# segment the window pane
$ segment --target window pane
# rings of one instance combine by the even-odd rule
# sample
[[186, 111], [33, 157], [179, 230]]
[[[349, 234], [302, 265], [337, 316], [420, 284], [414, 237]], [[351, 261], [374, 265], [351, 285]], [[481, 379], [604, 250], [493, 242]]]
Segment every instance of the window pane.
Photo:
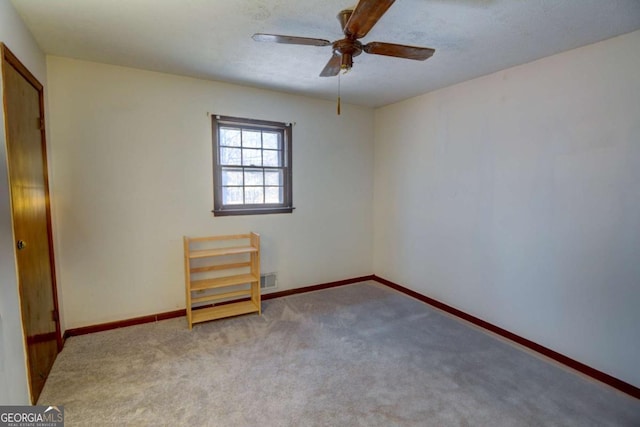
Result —
[[222, 172], [222, 186], [239, 186], [243, 185], [243, 176], [242, 169], [229, 169], [225, 168]]
[[222, 187], [222, 194], [223, 204], [227, 205], [228, 204], [243, 204], [243, 194], [242, 187]]
[[263, 184], [263, 172], [260, 168], [259, 170], [246, 170], [245, 173], [245, 185], [250, 186], [262, 186]]
[[282, 188], [283, 187], [265, 187], [265, 203], [283, 203]]
[[282, 166], [280, 163], [280, 155], [281, 151], [269, 150], [263, 150], [264, 162], [264, 166], [273, 166], [278, 167]]
[[261, 148], [261, 132], [259, 131], [246, 130], [242, 130], [242, 143], [243, 147], [254, 148]]
[[245, 204], [264, 204], [264, 187], [245, 187]]
[[220, 150], [220, 163], [223, 165], [241, 165], [241, 149], [221, 147]]
[[240, 134], [240, 130], [231, 128], [224, 128], [224, 127], [220, 129], [220, 145], [240, 147], [240, 141], [241, 143]]
[[242, 149], [242, 164], [252, 166], [262, 166], [262, 150], [258, 149]]
[[268, 149], [280, 149], [279, 140], [280, 135], [279, 133], [267, 132], [263, 132], [263, 148]]
[[265, 170], [265, 185], [278, 186], [279, 186], [283, 185], [282, 176], [282, 171], [280, 170]]

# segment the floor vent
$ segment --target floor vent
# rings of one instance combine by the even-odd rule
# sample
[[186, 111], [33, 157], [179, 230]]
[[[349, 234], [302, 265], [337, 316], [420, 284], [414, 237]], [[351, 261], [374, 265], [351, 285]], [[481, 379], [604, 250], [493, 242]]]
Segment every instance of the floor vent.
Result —
[[267, 274], [262, 274], [260, 280], [260, 288], [263, 289], [272, 289], [277, 287], [277, 280], [276, 273], [265, 273]]

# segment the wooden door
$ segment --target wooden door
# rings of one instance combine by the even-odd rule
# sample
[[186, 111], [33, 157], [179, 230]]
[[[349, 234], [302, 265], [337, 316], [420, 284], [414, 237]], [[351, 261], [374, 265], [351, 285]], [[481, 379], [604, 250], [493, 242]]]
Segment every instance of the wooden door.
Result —
[[27, 351], [28, 370], [32, 403], [36, 403], [54, 361], [62, 345], [58, 313], [49, 204], [48, 178], [44, 126], [43, 87], [35, 78], [6, 47], [2, 45], [2, 69], [4, 96], [5, 129], [14, 232], [22, 319]]

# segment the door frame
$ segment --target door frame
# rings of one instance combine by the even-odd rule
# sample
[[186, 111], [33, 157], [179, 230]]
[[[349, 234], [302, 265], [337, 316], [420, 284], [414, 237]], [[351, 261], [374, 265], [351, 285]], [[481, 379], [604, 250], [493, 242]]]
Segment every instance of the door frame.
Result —
[[[6, 120], [8, 109], [7, 99], [5, 95], [7, 81], [6, 76], [6, 67], [12, 67], [32, 86], [37, 90], [39, 99], [41, 147], [43, 162], [43, 177], [44, 185], [47, 234], [51, 272], [51, 277], [54, 311], [55, 331], [57, 346], [57, 351], [60, 352], [63, 345], [60, 322], [54, 251], [53, 238], [53, 231], [51, 217], [49, 183], [48, 162], [46, 144], [44, 99], [43, 86], [38, 80], [17, 57], [4, 43], [0, 43], [0, 51], [2, 60], [3, 90], [3, 112], [5, 119], [5, 137], [8, 144], [9, 132], [9, 126]], [[20, 274], [16, 265], [19, 295], [22, 300], [22, 288]], [[23, 326], [23, 331], [25, 351], [28, 345], [26, 332]], [[11, 211], [13, 229], [13, 207]], [[27, 364], [30, 364], [29, 357], [26, 357]], [[27, 373], [30, 377], [30, 370], [28, 365]], [[31, 377], [29, 379], [29, 387], [31, 390]], [[22, 301], [19, 308], [22, 314]], [[21, 319], [24, 326], [24, 320], [21, 313]], [[8, 167], [10, 167], [10, 159], [8, 159]], [[14, 257], [16, 250], [14, 246]]]

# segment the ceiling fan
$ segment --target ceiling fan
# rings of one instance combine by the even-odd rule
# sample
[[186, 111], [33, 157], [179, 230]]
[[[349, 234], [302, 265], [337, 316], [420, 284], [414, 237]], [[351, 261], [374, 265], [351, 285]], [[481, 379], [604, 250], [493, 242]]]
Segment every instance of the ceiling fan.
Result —
[[319, 75], [323, 77], [337, 76], [341, 70], [347, 71], [353, 67], [353, 57], [360, 55], [363, 51], [367, 53], [417, 60], [426, 60], [434, 54], [435, 49], [380, 42], [371, 42], [363, 45], [358, 39], [364, 38], [372, 28], [394, 2], [396, 0], [360, 0], [354, 9], [344, 9], [337, 16], [342, 28], [345, 38], [332, 42], [322, 39], [272, 34], [256, 33], [252, 37], [255, 41], [316, 46], [333, 46], [333, 55]]

